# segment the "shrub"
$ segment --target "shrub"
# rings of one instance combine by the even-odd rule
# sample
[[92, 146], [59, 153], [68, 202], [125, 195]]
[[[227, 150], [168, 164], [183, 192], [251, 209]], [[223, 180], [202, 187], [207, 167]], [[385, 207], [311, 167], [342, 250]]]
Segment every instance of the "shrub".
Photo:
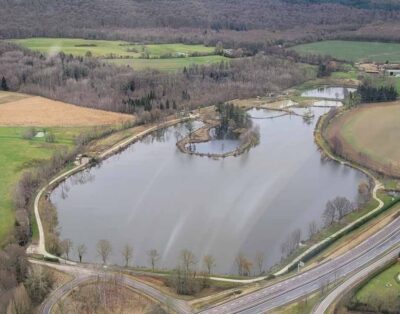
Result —
[[33, 139], [36, 134], [36, 129], [34, 127], [30, 127], [25, 130], [24, 131], [22, 134], [22, 138], [28, 140], [29, 140]]
[[55, 134], [51, 132], [46, 132], [45, 137], [45, 141], [48, 143], [54, 143], [56, 140]]

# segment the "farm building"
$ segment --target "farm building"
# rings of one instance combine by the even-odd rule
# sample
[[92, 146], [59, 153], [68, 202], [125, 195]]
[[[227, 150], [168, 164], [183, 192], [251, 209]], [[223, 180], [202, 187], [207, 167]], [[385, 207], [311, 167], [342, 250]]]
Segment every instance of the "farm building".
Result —
[[386, 68], [385, 73], [387, 76], [396, 77], [400, 77], [400, 69], [387, 69]]

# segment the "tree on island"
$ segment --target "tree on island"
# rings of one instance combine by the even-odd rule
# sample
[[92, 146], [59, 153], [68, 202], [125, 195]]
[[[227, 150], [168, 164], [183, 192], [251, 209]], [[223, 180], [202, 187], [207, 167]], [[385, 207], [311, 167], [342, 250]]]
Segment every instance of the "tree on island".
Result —
[[251, 127], [252, 123], [250, 117], [245, 110], [241, 108], [230, 103], [223, 103], [216, 105], [216, 111], [219, 115], [220, 124], [215, 128], [217, 138], [236, 138], [239, 136], [235, 131], [239, 129], [247, 129]]

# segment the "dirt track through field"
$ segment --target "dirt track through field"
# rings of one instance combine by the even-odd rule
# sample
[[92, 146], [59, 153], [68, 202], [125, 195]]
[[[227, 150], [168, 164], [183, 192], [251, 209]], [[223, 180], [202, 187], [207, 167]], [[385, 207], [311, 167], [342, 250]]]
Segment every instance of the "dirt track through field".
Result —
[[[84, 126], [107, 125], [133, 120], [133, 117], [129, 115], [98, 110], [81, 107], [66, 103], [52, 100], [37, 96], [32, 96], [14, 93], [8, 93], [7, 98], [11, 100], [0, 104], [0, 126]], [[15, 95], [14, 99], [11, 94]]]

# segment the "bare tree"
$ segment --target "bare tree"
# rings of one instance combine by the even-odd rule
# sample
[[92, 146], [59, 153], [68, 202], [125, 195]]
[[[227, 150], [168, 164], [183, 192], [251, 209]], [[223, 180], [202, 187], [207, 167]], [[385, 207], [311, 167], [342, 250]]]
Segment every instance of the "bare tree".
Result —
[[148, 252], [148, 255], [149, 259], [152, 269], [153, 273], [154, 272], [156, 264], [160, 258], [160, 256], [157, 250], [155, 249], [153, 249]]
[[367, 181], [363, 181], [359, 184], [358, 188], [358, 192], [357, 203], [360, 205], [362, 205], [366, 203], [370, 198], [370, 186], [368, 182]]
[[104, 239], [100, 240], [99, 240], [97, 244], [97, 252], [101, 258], [103, 262], [103, 264], [106, 264], [108, 258], [112, 251], [112, 247], [109, 241]]
[[131, 245], [127, 244], [123, 247], [121, 254], [123, 255], [123, 256], [125, 260], [125, 266], [126, 268], [129, 264], [129, 262], [133, 256], [133, 247]]
[[312, 238], [318, 231], [318, 226], [316, 221], [314, 220], [310, 222], [308, 226], [308, 232], [309, 238]]
[[79, 262], [82, 263], [83, 255], [86, 253], [87, 249], [85, 245], [83, 244], [79, 244], [81, 245], [78, 245], [77, 249], [78, 259], [79, 257]]
[[351, 202], [347, 198], [343, 197], [337, 197], [333, 200], [333, 204], [336, 209], [338, 218], [338, 220], [340, 220], [345, 216], [350, 213], [353, 209], [354, 208]]
[[31, 301], [25, 288], [23, 284], [20, 284], [15, 290], [11, 301], [7, 309], [7, 313], [13, 313], [18, 314], [31, 313]]
[[333, 224], [335, 220], [336, 214], [336, 209], [332, 206], [330, 202], [328, 202], [324, 211], [323, 214], [324, 225], [327, 226], [329, 226]]
[[216, 266], [215, 259], [212, 255], [207, 255], [203, 257], [203, 262], [207, 270], [209, 275], [211, 275], [212, 271], [212, 269]]
[[286, 257], [293, 253], [299, 246], [301, 239], [301, 231], [300, 229], [296, 229], [291, 233], [281, 245], [281, 251], [283, 256]]
[[339, 221], [343, 219], [343, 217], [350, 213], [354, 208], [352, 204], [347, 198], [343, 197], [336, 197], [335, 199], [328, 201], [326, 205], [326, 209], [324, 213], [324, 217], [327, 224], [327, 225], [331, 225], [335, 220], [336, 219]]
[[52, 276], [45, 268], [35, 265], [30, 268], [27, 278], [25, 282], [25, 285], [32, 301], [38, 304], [40, 304], [48, 293], [49, 293], [52, 287], [54, 281]]
[[239, 252], [235, 259], [235, 262], [238, 268], [238, 274], [243, 276], [247, 276], [250, 275], [252, 264], [250, 260], [245, 256], [243, 252]]
[[185, 272], [190, 272], [192, 269], [197, 263], [197, 261], [195, 255], [190, 251], [186, 249], [182, 250], [180, 255], [182, 264], [182, 267], [187, 271]]
[[384, 300], [382, 296], [375, 293], [369, 293], [368, 298], [368, 303], [375, 313], [381, 313], [384, 306], [386, 300]]
[[73, 244], [71, 240], [69, 239], [64, 239], [66, 240], [61, 241], [60, 245], [61, 247], [62, 253], [65, 254], [66, 258], [69, 259], [69, 254], [73, 246]]
[[256, 254], [255, 261], [258, 268], [259, 274], [262, 274], [264, 270], [263, 271], [264, 265], [265, 256], [264, 253], [260, 252], [259, 252]]
[[322, 278], [319, 283], [320, 293], [322, 296], [325, 295], [328, 290], [330, 282], [329, 283], [329, 279]]

